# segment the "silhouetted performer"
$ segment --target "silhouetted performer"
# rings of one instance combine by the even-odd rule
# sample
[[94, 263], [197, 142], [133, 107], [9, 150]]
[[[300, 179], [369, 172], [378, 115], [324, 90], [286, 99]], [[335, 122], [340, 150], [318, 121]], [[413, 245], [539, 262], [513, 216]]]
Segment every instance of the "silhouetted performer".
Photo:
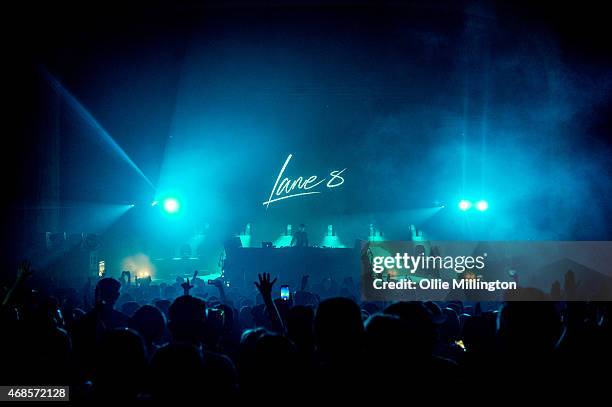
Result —
[[299, 229], [298, 231], [294, 233], [293, 238], [292, 236], [291, 246], [296, 247], [308, 247], [308, 239], [307, 234], [305, 231], [305, 227], [304, 223], [299, 225]]

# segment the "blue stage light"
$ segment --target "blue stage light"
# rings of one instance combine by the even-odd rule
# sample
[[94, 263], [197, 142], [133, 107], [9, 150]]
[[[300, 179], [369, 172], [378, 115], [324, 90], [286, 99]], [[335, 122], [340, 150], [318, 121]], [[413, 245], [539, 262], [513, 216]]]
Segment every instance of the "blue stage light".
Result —
[[175, 198], [165, 198], [163, 202], [163, 207], [164, 211], [170, 214], [172, 214], [177, 213], [180, 209], [180, 205], [179, 201]]
[[485, 200], [481, 200], [476, 203], [476, 208], [480, 211], [485, 211], [488, 209], [489, 205], [487, 201]]
[[459, 209], [463, 211], [467, 211], [468, 210], [472, 207], [472, 203], [470, 201], [466, 200], [461, 200], [458, 205]]

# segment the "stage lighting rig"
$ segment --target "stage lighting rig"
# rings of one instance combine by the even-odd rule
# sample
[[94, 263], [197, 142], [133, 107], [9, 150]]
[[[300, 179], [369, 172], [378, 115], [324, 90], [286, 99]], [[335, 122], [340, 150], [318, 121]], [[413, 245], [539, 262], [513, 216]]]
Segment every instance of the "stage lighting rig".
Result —
[[458, 208], [462, 211], [466, 212], [473, 208], [481, 212], [484, 212], [488, 210], [489, 206], [488, 201], [484, 200], [480, 200], [474, 203], [469, 200], [463, 199], [458, 202]]

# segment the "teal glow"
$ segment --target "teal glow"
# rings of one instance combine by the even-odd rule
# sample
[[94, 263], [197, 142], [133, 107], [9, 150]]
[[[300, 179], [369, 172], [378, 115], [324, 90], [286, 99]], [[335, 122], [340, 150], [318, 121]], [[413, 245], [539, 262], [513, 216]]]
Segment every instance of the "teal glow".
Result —
[[283, 235], [276, 239], [276, 241], [272, 244], [277, 247], [288, 247], [291, 245], [292, 237], [291, 235]]
[[179, 201], [175, 198], [168, 198], [164, 199], [163, 204], [163, 208], [166, 213], [172, 214], [177, 213], [180, 209], [180, 205]]
[[344, 248], [345, 246], [340, 240], [337, 236], [325, 236], [321, 244], [322, 247], [337, 248]]
[[458, 205], [459, 209], [463, 211], [467, 211], [468, 210], [472, 207], [472, 203], [470, 201], [466, 200], [461, 200]]
[[480, 211], [485, 211], [488, 209], [489, 205], [487, 201], [485, 200], [481, 200], [476, 203], [476, 208]]
[[242, 247], [251, 247], [251, 236], [249, 235], [239, 235]]

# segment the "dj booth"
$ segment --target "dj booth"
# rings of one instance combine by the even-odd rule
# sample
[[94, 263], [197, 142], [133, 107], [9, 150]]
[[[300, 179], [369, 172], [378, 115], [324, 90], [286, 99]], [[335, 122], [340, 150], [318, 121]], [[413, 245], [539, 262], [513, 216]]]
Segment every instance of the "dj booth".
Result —
[[317, 283], [331, 276], [340, 283], [345, 277], [352, 277], [356, 282], [359, 278], [360, 272], [359, 250], [354, 248], [287, 247], [279, 248], [251, 248], [235, 247], [226, 249], [225, 272], [225, 278], [234, 285], [243, 287], [252, 286], [257, 279], [258, 273], [270, 273], [272, 278], [278, 277], [278, 284], [286, 284], [297, 288], [303, 275], [309, 275], [311, 283]]

